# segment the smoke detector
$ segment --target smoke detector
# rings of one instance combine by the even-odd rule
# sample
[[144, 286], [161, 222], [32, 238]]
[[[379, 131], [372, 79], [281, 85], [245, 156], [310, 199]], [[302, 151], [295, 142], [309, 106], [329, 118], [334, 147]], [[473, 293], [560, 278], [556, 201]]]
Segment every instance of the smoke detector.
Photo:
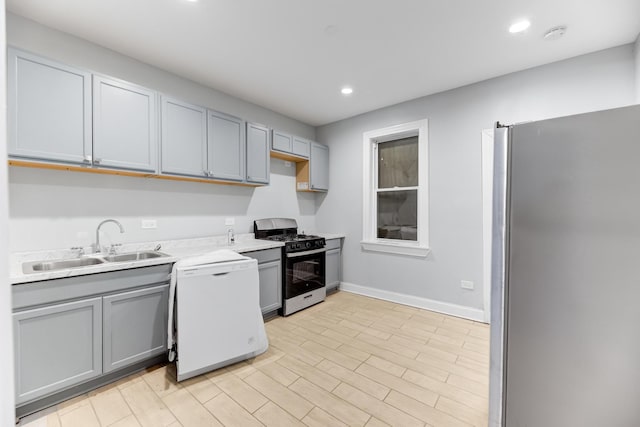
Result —
[[560, 38], [565, 34], [567, 30], [567, 26], [557, 26], [550, 29], [544, 34], [543, 38], [546, 40], [556, 40]]

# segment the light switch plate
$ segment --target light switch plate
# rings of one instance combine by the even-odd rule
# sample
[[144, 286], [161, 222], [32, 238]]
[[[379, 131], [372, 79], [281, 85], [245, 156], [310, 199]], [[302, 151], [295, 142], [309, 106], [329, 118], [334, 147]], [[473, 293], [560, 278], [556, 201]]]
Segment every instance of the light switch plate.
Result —
[[153, 219], [143, 219], [141, 222], [141, 228], [144, 229], [156, 229], [157, 227], [157, 221]]
[[235, 218], [231, 217], [227, 217], [229, 218], [225, 218], [225, 225], [228, 226], [235, 225]]

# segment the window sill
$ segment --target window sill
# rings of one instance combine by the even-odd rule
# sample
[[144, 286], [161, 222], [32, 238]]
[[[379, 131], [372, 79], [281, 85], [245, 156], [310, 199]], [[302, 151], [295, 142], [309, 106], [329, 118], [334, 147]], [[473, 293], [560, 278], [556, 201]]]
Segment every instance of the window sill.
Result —
[[376, 241], [361, 241], [361, 246], [363, 250], [367, 251], [389, 253], [393, 254], [410, 256], [423, 258], [427, 257], [430, 252], [429, 248], [425, 246], [420, 246], [416, 244], [399, 243], [395, 243]]

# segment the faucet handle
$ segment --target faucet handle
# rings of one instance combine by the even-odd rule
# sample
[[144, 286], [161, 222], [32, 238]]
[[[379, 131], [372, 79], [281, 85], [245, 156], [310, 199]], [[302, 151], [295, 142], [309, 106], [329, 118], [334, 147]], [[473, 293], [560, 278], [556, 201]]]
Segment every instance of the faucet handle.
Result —
[[85, 255], [84, 247], [80, 246], [76, 246], [78, 247], [71, 247], [70, 249], [77, 252], [78, 257]]
[[117, 248], [121, 247], [123, 245], [119, 243], [117, 244], [111, 244], [109, 250], [109, 255], [115, 255], [117, 251]]

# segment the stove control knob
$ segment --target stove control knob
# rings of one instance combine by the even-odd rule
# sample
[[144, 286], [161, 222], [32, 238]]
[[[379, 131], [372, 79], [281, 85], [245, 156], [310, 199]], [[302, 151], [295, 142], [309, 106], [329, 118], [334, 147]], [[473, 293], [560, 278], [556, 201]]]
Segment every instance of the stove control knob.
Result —
[[310, 242], [306, 242], [306, 248], [310, 248], [311, 247], [311, 243]]

